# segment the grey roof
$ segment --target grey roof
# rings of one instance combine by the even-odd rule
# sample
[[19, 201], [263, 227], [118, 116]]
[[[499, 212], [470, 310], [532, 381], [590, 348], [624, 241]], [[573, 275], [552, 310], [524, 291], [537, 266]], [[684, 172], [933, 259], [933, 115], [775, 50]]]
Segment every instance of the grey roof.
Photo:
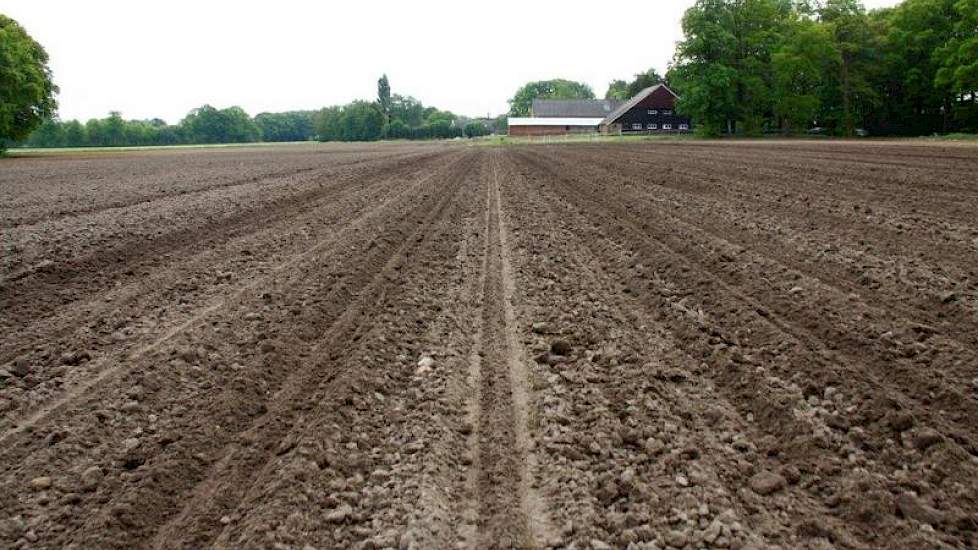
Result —
[[573, 99], [569, 100], [535, 99], [532, 104], [531, 112], [533, 117], [596, 118], [603, 118], [616, 109], [624, 102], [619, 100], [597, 99]]
[[644, 89], [635, 96], [617, 107], [614, 111], [607, 115], [601, 125], [606, 125], [611, 124], [652, 93], [661, 87], [665, 89], [674, 96], [678, 98], [678, 95], [670, 88], [664, 84], [657, 84]]

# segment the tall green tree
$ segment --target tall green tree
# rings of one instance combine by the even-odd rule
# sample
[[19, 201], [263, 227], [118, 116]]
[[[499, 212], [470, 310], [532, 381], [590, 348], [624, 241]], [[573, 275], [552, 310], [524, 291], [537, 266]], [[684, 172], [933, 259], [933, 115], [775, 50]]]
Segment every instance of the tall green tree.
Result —
[[510, 115], [515, 117], [528, 116], [534, 99], [595, 99], [594, 91], [586, 84], [563, 79], [552, 79], [549, 80], [530, 82], [520, 88], [509, 101], [510, 107]]
[[[954, 6], [956, 22], [945, 46], [934, 51], [934, 58], [940, 61], [940, 67], [935, 77], [935, 86], [941, 89], [949, 90], [956, 98], [960, 112], [958, 117], [964, 129], [978, 132], [978, 0], [958, 0]], [[970, 98], [966, 104], [965, 97]]]
[[825, 23], [833, 39], [833, 44], [837, 54], [837, 71], [835, 76], [840, 100], [840, 110], [838, 121], [844, 135], [853, 137], [857, 118], [862, 118], [876, 103], [877, 96], [874, 90], [872, 74], [880, 59], [877, 40], [864, 7], [858, 0], [827, 0], [819, 13], [821, 21]]
[[782, 42], [771, 58], [774, 77], [773, 88], [773, 107], [777, 125], [785, 130], [804, 131], [814, 123], [821, 112], [824, 88], [827, 84], [825, 75], [832, 70], [836, 52], [827, 29], [814, 20], [805, 18], [794, 23], [784, 36]]
[[277, 113], [261, 113], [255, 116], [254, 122], [259, 128], [262, 140], [272, 142], [303, 141], [311, 140], [315, 133], [313, 126], [313, 120], [315, 113], [311, 111], [293, 111]]
[[939, 82], [938, 74], [944, 60], [939, 54], [954, 34], [955, 22], [958, 18], [955, 9], [956, 0], [906, 0], [891, 9], [877, 11], [870, 14], [871, 21], [883, 31], [880, 38], [881, 65], [876, 69], [880, 76], [873, 86], [883, 98], [872, 123], [882, 131], [909, 135], [948, 130], [954, 95], [952, 88]]
[[218, 110], [208, 104], [191, 111], [181, 122], [181, 126], [187, 137], [192, 143], [223, 143], [254, 142], [260, 139], [260, 129], [242, 108], [236, 106]]
[[728, 0], [698, 0], [687, 12], [681, 21], [685, 39], [678, 44], [669, 78], [681, 95], [677, 109], [695, 118], [698, 133], [717, 136], [725, 126], [731, 132], [738, 114], [737, 91], [740, 75], [737, 69], [736, 5]]
[[24, 139], [45, 120], [54, 116], [57, 106], [54, 96], [58, 89], [53, 83], [47, 54], [41, 45], [34, 41], [17, 22], [0, 14], [0, 153], [7, 141], [19, 141]]
[[382, 113], [388, 121], [391, 113], [391, 90], [388, 78], [385, 73], [378, 81], [378, 104]]

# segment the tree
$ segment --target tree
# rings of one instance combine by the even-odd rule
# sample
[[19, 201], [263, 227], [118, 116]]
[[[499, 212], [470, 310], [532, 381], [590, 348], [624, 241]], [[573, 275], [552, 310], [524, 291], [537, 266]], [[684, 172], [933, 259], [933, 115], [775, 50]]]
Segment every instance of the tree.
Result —
[[738, 110], [736, 90], [739, 76], [736, 66], [737, 40], [734, 30], [735, 21], [734, 6], [728, 0], [697, 0], [693, 7], [687, 10], [681, 22], [685, 38], [678, 44], [670, 77], [681, 97], [677, 109], [695, 119], [698, 133], [709, 135], [719, 135], [725, 121], [728, 129], [732, 129]]
[[[934, 53], [935, 58], [941, 60], [940, 67], [935, 76], [935, 86], [939, 88], [949, 90], [960, 98], [959, 103], [964, 106], [964, 96], [970, 97], [970, 103], [959, 118], [963, 121], [963, 126], [973, 131], [978, 130], [978, 0], [958, 0], [953, 7], [957, 16], [953, 31], [944, 47], [937, 49]], [[949, 111], [951, 107], [949, 103], [946, 107]]]
[[407, 139], [410, 135], [410, 129], [401, 119], [394, 119], [385, 127], [384, 136], [387, 139]]
[[341, 140], [340, 119], [342, 108], [338, 106], [333, 106], [322, 109], [316, 116], [314, 120], [314, 124], [317, 135], [317, 139], [321, 141], [337, 141]]
[[263, 141], [277, 142], [298, 141], [309, 141], [315, 134], [313, 120], [315, 113], [311, 111], [292, 111], [280, 113], [262, 113], [256, 116], [254, 120], [260, 131]]
[[335, 106], [324, 109], [317, 115], [315, 123], [319, 141], [372, 141], [380, 139], [384, 136], [385, 126], [384, 117], [376, 103], [361, 101], [356, 101], [345, 106]]
[[69, 147], [80, 147], [85, 145], [87, 138], [84, 127], [78, 120], [72, 120], [64, 124], [64, 146]]
[[409, 127], [415, 127], [420, 125], [424, 122], [425, 116], [425, 109], [422, 103], [413, 97], [395, 94], [391, 96], [391, 102], [389, 114], [391, 120], [399, 120]]
[[258, 141], [260, 137], [260, 131], [258, 127], [242, 108], [235, 106], [219, 110], [207, 104], [191, 111], [181, 122], [181, 126], [187, 137], [192, 143], [222, 143], [251, 142]]
[[343, 108], [340, 119], [341, 139], [345, 141], [374, 141], [381, 139], [385, 122], [385, 118], [375, 103], [360, 101], [355, 101]]
[[53, 84], [46, 51], [27, 34], [19, 24], [6, 16], [0, 15], [0, 153], [6, 141], [19, 141], [24, 139], [45, 120], [53, 116], [58, 106], [53, 96], [59, 89]]
[[882, 30], [880, 34], [880, 62], [876, 68], [873, 86], [885, 99], [875, 113], [873, 125], [877, 132], [911, 135], [947, 131], [951, 123], [949, 118], [954, 102], [954, 90], [946, 83], [939, 83], [937, 76], [945, 58], [940, 53], [954, 33], [954, 23], [958, 18], [955, 8], [956, 0], [906, 0], [893, 8], [871, 12], [870, 17], [871, 23]]
[[528, 116], [534, 99], [595, 99], [594, 91], [586, 84], [563, 79], [553, 79], [528, 83], [519, 89], [509, 101], [510, 105], [510, 115], [515, 117]]
[[385, 73], [378, 81], [378, 102], [380, 109], [386, 120], [389, 120], [391, 111], [391, 90], [387, 75]]
[[508, 118], [506, 114], [500, 115], [495, 119], [494, 129], [495, 133], [500, 134], [504, 134], [508, 132]]
[[643, 90], [651, 86], [665, 82], [665, 80], [653, 67], [644, 72], [636, 74], [634, 79], [630, 82], [622, 80], [616, 80], [611, 82], [608, 90], [605, 95], [605, 99], [627, 100], [637, 95]]
[[60, 147], [64, 145], [65, 141], [64, 131], [60, 122], [55, 118], [49, 118], [42, 122], [40, 126], [32, 133], [27, 141], [28, 145], [35, 147]]
[[804, 19], [797, 22], [784, 37], [781, 44], [772, 57], [774, 77], [773, 89], [774, 97], [774, 113], [781, 128], [796, 131], [809, 129], [820, 113], [826, 83], [825, 74], [831, 70], [835, 52], [830, 35], [825, 27], [810, 19]]
[[618, 79], [611, 82], [605, 95], [605, 99], [626, 100], [628, 99], [628, 81]]
[[841, 99], [841, 110], [840, 121], [843, 134], [850, 137], [854, 135], [856, 112], [873, 105], [876, 98], [869, 75], [878, 57], [875, 51], [875, 37], [870, 26], [865, 10], [857, 0], [827, 0], [820, 12], [820, 18], [827, 25], [837, 52], [837, 72], [836, 77], [838, 89]]
[[481, 121], [472, 121], [465, 125], [464, 130], [465, 136], [471, 138], [484, 136], [489, 134], [489, 131], [485, 124]]

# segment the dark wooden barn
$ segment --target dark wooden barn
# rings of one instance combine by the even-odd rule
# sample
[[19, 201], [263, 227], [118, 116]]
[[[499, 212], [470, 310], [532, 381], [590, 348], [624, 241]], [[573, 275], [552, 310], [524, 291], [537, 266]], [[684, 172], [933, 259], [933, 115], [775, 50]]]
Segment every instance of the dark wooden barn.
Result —
[[688, 117], [677, 114], [675, 108], [678, 97], [666, 84], [658, 84], [645, 89], [627, 102], [617, 108], [604, 119], [599, 126], [600, 132], [612, 134], [647, 133], [683, 133], [691, 130], [691, 121]]

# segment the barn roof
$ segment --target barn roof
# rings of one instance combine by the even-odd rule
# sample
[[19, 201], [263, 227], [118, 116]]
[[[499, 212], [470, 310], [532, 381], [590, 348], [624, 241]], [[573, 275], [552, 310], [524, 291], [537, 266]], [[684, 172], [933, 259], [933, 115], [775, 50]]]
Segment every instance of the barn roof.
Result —
[[619, 100], [605, 99], [535, 99], [532, 103], [531, 113], [535, 117], [598, 117], [603, 118], [620, 106], [623, 102]]
[[601, 123], [603, 119], [599, 117], [510, 117], [508, 120], [508, 126], [597, 126]]
[[674, 91], [664, 84], [660, 83], [646, 88], [624, 103], [604, 118], [601, 124], [611, 124], [647, 97], [659, 89], [663, 88], [675, 97], [679, 97]]

